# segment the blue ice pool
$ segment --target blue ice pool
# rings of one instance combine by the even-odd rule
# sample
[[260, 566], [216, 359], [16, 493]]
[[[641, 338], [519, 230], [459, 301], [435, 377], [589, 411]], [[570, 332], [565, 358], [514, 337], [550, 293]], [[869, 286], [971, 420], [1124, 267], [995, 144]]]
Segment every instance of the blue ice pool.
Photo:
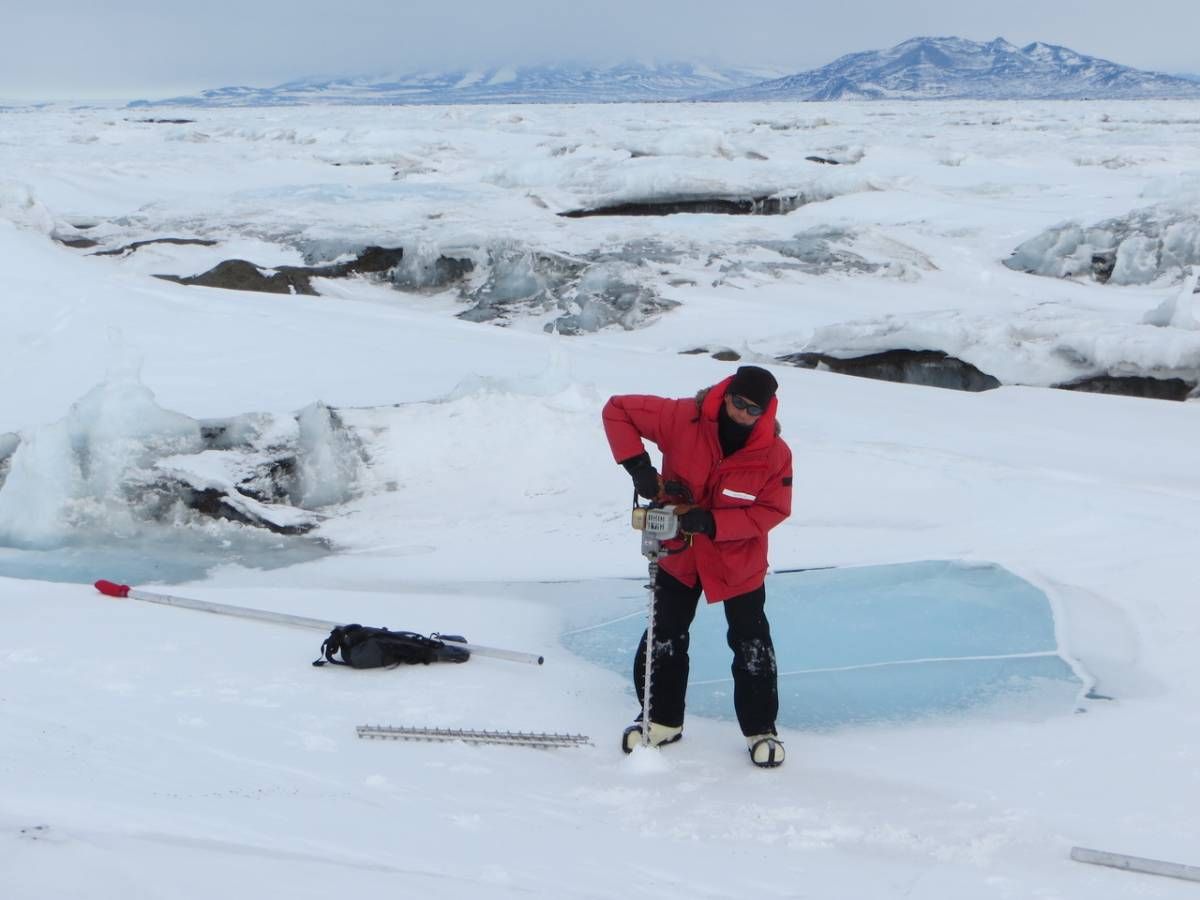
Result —
[[306, 537], [284, 536], [242, 528], [230, 539], [215, 527], [212, 533], [190, 533], [182, 529], [178, 533], [144, 534], [122, 540], [106, 537], [74, 546], [63, 546], [40, 550], [0, 546], [0, 577], [56, 582], [89, 584], [100, 578], [137, 585], [182, 583], [203, 578], [218, 565], [236, 565], [270, 570], [309, 561], [330, 554], [329, 548], [319, 541]]
[[[774, 574], [767, 579], [768, 607], [780, 675], [780, 725], [793, 728], [824, 729], [853, 724], [905, 721], [989, 710], [1009, 715], [1038, 716], [1074, 710], [1088, 676], [1061, 656], [1049, 599], [1031, 584], [997, 565], [936, 561], [895, 565]], [[626, 674], [645, 623], [646, 592], [639, 582], [606, 582], [604, 599], [584, 590], [592, 602], [572, 603], [563, 644], [573, 652], [613, 670]], [[702, 602], [692, 632], [688, 711], [693, 714], [732, 720], [731, 654], [725, 642], [725, 620], [720, 608]]]

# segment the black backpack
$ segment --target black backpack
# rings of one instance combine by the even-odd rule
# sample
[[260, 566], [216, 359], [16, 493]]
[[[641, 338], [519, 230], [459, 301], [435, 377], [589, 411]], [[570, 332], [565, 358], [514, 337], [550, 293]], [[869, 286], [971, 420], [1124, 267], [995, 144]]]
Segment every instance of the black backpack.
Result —
[[[448, 645], [437, 634], [427, 637], [416, 633], [350, 624], [334, 628], [320, 647], [324, 659], [319, 658], [313, 662], [314, 667], [329, 663], [357, 668], [396, 667], [402, 664], [428, 664], [436, 662], [466, 662], [470, 656], [470, 651], [463, 647]], [[446, 635], [445, 640], [466, 643], [465, 637]], [[340, 660], [333, 657], [340, 653]]]

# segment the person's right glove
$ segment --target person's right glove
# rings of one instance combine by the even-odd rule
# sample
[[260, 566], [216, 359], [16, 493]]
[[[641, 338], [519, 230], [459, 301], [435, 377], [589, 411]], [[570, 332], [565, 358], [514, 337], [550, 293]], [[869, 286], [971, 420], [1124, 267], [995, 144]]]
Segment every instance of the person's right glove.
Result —
[[620, 463], [632, 477], [635, 490], [640, 497], [649, 500], [657, 499], [661, 491], [661, 479], [659, 474], [652, 463], [648, 453], [644, 452], [638, 456], [625, 460]]

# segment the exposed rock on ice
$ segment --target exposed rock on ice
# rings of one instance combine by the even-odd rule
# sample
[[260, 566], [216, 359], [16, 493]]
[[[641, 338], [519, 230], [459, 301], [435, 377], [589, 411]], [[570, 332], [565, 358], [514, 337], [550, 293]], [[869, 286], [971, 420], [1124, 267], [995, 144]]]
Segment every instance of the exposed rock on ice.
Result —
[[281, 267], [277, 269], [264, 269], [246, 260], [235, 259], [224, 261], [200, 275], [185, 277], [173, 275], [160, 274], [155, 277], [181, 284], [243, 291], [290, 294], [317, 295], [316, 290], [312, 287], [308, 271], [298, 267]]
[[[805, 166], [798, 170], [796, 160], [785, 161], [776, 156], [768, 162], [742, 154], [733, 159], [673, 152], [662, 156], [638, 158], [617, 157], [611, 150], [588, 161], [557, 160], [550, 164], [498, 167], [487, 179], [496, 187], [536, 192], [541, 197], [551, 196], [560, 215], [576, 218], [598, 215], [667, 215], [684, 213], [753, 214], [785, 214], [804, 205], [827, 201], [846, 195], [884, 189], [892, 180], [867, 174], [851, 166]], [[553, 190], [548, 190], [546, 169], [553, 173]], [[841, 157], [826, 153], [827, 159]]]
[[[948, 312], [885, 316], [877, 319], [831, 325], [815, 329], [802, 351], [784, 356], [785, 361], [910, 383], [976, 389], [992, 378], [997, 384], [1060, 387], [1076, 390], [1173, 399], [1188, 399], [1200, 382], [1200, 331], [1158, 328], [1140, 323], [1121, 323], [1090, 318], [1071, 308], [1042, 305], [1016, 317]], [[962, 365], [972, 366], [977, 373], [965, 377], [961, 371], [946, 374]]]
[[[778, 360], [805, 368], [816, 368], [843, 374], [892, 382], [975, 392], [990, 390], [1001, 386], [1001, 381], [970, 364], [939, 351], [893, 350], [859, 357], [841, 358], [815, 353], [798, 353], [782, 356]], [[1181, 401], [1191, 398], [1197, 389], [1197, 382], [1176, 378], [1100, 375], [1047, 386], [1066, 390], [1164, 400]]]
[[741, 359], [741, 354], [729, 348], [699, 347], [692, 349], [681, 351], [681, 355], [708, 355], [712, 358], [719, 361], [737, 361]]
[[335, 278], [367, 274], [381, 274], [389, 271], [402, 262], [404, 251], [402, 247], [385, 247], [372, 245], [361, 249], [351, 260], [322, 266], [311, 266], [309, 272], [314, 277], [322, 277]]
[[98, 246], [99, 242], [89, 237], [75, 236], [64, 236], [56, 234], [54, 239], [65, 246], [75, 249], [89, 249]]
[[1001, 385], [999, 380], [970, 364], [939, 351], [890, 350], [885, 352], [850, 358], [838, 358], [824, 354], [803, 352], [782, 356], [780, 360], [805, 368], [822, 368], [834, 372], [881, 380], [975, 392], [993, 389]]
[[318, 294], [310, 282], [313, 277], [338, 278], [356, 274], [371, 274], [385, 272], [401, 263], [404, 249], [372, 246], [365, 249], [351, 261], [323, 266], [281, 266], [273, 269], [261, 268], [248, 261], [236, 259], [224, 261], [208, 271], [196, 276], [155, 275], [155, 277], [181, 284], [259, 292], [314, 295]]
[[753, 197], [683, 197], [677, 198], [661, 197], [652, 199], [628, 201], [609, 205], [566, 211], [558, 214], [564, 217], [577, 218], [596, 216], [661, 216], [679, 214], [784, 215], [810, 202], [801, 194], [779, 194]]
[[[157, 244], [213, 246], [219, 242], [211, 239], [165, 237], [136, 241], [117, 248], [98, 251], [94, 255], [100, 256], [124, 256], [134, 252], [145, 246]], [[81, 246], [79, 238], [73, 242], [65, 240], [61, 241], [70, 246]], [[90, 244], [95, 245], [94, 241]]]
[[1198, 383], [1178, 378], [1157, 378], [1142, 376], [1113, 376], [1103, 375], [1055, 385], [1054, 387], [1075, 391], [1177, 401], [1188, 400]]

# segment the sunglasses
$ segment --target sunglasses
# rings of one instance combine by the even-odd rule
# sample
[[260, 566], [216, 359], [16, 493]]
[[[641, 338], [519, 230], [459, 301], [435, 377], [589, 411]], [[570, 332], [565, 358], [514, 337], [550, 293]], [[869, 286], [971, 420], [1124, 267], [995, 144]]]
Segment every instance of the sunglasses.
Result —
[[759, 417], [765, 412], [764, 408], [752, 403], [739, 395], [729, 394], [729, 398], [736, 409], [747, 412], [751, 417]]

